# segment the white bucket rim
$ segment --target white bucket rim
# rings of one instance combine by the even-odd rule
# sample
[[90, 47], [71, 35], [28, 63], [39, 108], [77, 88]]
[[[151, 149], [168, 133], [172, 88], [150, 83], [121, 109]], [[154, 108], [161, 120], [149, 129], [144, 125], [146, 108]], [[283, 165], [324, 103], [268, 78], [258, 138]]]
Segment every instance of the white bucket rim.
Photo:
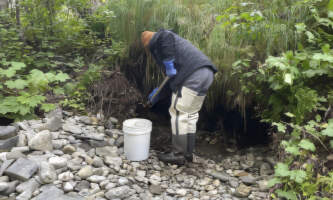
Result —
[[[133, 119], [128, 119], [123, 122], [123, 131], [125, 134], [134, 135], [138, 135], [147, 134], [151, 132], [152, 130], [152, 123], [150, 120], [141, 118], [131, 118]], [[127, 130], [133, 130], [129, 132]]]

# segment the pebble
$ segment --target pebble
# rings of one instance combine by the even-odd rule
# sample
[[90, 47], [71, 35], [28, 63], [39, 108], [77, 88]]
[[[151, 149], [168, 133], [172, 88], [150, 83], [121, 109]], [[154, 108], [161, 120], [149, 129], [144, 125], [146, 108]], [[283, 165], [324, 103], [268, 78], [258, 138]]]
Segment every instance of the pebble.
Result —
[[102, 182], [102, 181], [106, 180], [106, 177], [102, 176], [94, 175], [87, 178], [87, 180], [91, 182], [98, 183]]
[[49, 158], [48, 162], [56, 169], [62, 168], [67, 166], [67, 164], [68, 160], [66, 158], [62, 157], [61, 157], [55, 156], [57, 157], [53, 157]]
[[81, 168], [77, 174], [80, 178], [85, 179], [93, 175], [94, 174], [93, 169], [92, 167], [88, 165], [89, 166], [83, 166], [85, 167]]

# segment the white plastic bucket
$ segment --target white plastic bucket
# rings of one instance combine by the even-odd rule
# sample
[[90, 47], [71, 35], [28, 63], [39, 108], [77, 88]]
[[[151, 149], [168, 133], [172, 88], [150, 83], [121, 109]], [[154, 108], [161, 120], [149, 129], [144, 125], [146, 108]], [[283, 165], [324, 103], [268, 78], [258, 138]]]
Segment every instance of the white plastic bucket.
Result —
[[129, 119], [124, 121], [123, 123], [124, 141], [124, 152], [127, 159], [133, 161], [140, 161], [145, 160], [149, 157], [150, 137], [152, 129], [152, 122], [146, 119], [134, 118], [133, 119]]

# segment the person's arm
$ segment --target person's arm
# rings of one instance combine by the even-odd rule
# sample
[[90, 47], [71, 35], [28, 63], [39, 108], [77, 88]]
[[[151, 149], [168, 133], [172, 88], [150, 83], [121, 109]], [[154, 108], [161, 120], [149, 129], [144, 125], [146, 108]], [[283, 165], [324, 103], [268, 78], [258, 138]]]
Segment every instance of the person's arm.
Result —
[[160, 54], [162, 58], [161, 59], [165, 67], [167, 76], [172, 77], [176, 75], [177, 73], [177, 71], [174, 65], [175, 57], [175, 39], [172, 33], [168, 31], [163, 31], [160, 36], [158, 41], [159, 43], [161, 54]]

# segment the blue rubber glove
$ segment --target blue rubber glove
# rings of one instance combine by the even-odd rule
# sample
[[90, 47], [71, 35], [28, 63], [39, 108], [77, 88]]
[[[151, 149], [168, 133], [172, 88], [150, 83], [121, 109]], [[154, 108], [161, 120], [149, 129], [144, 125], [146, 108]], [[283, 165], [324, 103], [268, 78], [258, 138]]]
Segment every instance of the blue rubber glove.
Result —
[[167, 76], [172, 77], [176, 75], [177, 73], [177, 71], [174, 66], [174, 60], [169, 60], [171, 61], [163, 61], [164, 66], [165, 64], [166, 74]]
[[158, 91], [158, 88], [155, 88], [149, 95], [148, 97], [149, 101], [152, 105], [155, 105], [159, 100], [159, 95], [157, 95], [153, 98], [155, 99], [152, 99], [153, 95]]

